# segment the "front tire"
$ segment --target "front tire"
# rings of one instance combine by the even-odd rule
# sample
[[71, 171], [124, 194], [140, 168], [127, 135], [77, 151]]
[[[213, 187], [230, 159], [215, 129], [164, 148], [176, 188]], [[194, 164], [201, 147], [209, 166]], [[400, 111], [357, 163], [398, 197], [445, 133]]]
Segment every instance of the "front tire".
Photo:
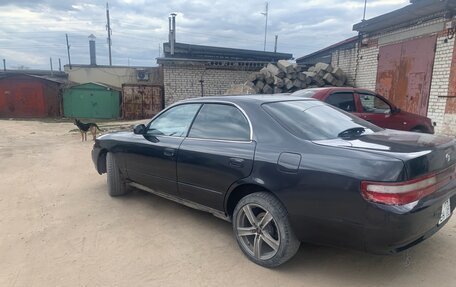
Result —
[[106, 157], [107, 171], [107, 176], [108, 194], [113, 197], [120, 196], [124, 195], [128, 193], [128, 188], [124, 178], [120, 171], [120, 170], [115, 157], [111, 152], [108, 152]]
[[270, 268], [279, 266], [293, 257], [299, 249], [300, 243], [293, 231], [289, 222], [286, 209], [272, 194], [265, 192], [258, 192], [246, 196], [239, 201], [233, 213], [233, 230], [239, 246], [243, 252], [250, 260], [259, 265]]

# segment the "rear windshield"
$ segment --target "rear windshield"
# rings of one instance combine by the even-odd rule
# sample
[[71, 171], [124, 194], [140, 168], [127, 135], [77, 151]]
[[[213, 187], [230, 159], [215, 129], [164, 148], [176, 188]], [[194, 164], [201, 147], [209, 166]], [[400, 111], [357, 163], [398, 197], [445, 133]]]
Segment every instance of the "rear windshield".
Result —
[[297, 91], [293, 93], [292, 92], [292, 96], [294, 96], [310, 98], [315, 94], [319, 91], [318, 90], [310, 89], [304, 89], [302, 90]]
[[262, 105], [263, 109], [291, 133], [298, 137], [309, 140], [325, 140], [338, 138], [342, 132], [352, 129], [358, 130], [364, 129], [363, 134], [375, 132], [382, 130], [382, 129], [370, 123], [348, 113], [319, 101], [285, 101], [279, 102], [266, 103]]

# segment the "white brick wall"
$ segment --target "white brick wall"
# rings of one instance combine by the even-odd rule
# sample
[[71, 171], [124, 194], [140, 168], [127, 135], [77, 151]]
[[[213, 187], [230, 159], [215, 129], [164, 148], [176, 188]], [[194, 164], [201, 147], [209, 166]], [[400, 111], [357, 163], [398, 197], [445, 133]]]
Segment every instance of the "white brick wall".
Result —
[[335, 67], [339, 67], [346, 73], [347, 77], [347, 82], [350, 86], [355, 84], [354, 78], [355, 79], [356, 68], [357, 52], [357, 47], [351, 49], [339, 50], [332, 53], [332, 57], [331, 64]]
[[[397, 29], [394, 29], [387, 32], [380, 33], [376, 35], [372, 35], [372, 38], [379, 39], [380, 46], [392, 44], [423, 36], [430, 33], [425, 28], [433, 26], [440, 23], [441, 31], [444, 27], [445, 18], [441, 17], [440, 18], [436, 18], [432, 20], [422, 22], [419, 24]], [[395, 37], [397, 40], [394, 41]]]
[[374, 46], [374, 47], [365, 48], [361, 48], [359, 52], [358, 60], [357, 73], [355, 83], [356, 87], [368, 89], [375, 90], [377, 73], [379, 48]]
[[456, 136], [456, 114], [448, 114], [448, 113], [444, 115], [443, 123], [441, 127], [436, 126], [438, 133], [439, 133], [451, 136]]
[[180, 100], [201, 96], [201, 85], [200, 81], [202, 77], [204, 82], [203, 84], [204, 96], [217, 95], [224, 94], [228, 88], [235, 84], [242, 84], [246, 82], [251, 71], [228, 70], [220, 69], [207, 69], [201, 66], [168, 66], [166, 65], [163, 67], [164, 79], [165, 106], [168, 106]]
[[[447, 134], [449, 129], [443, 127], [449, 123], [444, 116], [448, 93], [450, 73], [454, 43], [454, 39], [448, 40], [446, 44], [443, 40], [447, 37], [438, 37], [437, 42], [436, 51], [434, 61], [434, 67], [432, 77], [430, 96], [428, 106], [428, 114], [427, 116], [437, 123], [436, 130], [437, 133], [443, 133], [445, 130]], [[456, 134], [456, 121], [453, 126], [453, 135]]]

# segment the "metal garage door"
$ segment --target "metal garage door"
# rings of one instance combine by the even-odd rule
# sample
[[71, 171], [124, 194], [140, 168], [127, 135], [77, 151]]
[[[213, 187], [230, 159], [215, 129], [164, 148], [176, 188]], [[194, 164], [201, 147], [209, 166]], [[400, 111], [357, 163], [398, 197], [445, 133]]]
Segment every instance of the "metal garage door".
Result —
[[122, 103], [122, 107], [123, 119], [147, 119], [152, 117], [163, 109], [163, 90], [162, 86], [154, 85], [146, 85], [124, 84], [123, 87]]
[[376, 86], [376, 91], [390, 100], [403, 110], [425, 116], [427, 112], [435, 50], [436, 36], [431, 36], [407, 41], [380, 47]]

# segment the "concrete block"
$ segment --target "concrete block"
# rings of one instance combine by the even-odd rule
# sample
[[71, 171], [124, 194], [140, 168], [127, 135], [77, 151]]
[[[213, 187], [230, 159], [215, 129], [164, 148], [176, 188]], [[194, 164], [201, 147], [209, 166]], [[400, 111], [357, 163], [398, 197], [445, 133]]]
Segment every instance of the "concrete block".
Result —
[[274, 83], [273, 81], [274, 86], [279, 87], [277, 88], [282, 88], [284, 85], [284, 81], [278, 77], [275, 76], [274, 79]]
[[283, 90], [281, 88], [275, 87], [274, 86], [273, 91], [274, 94], [283, 93]]
[[323, 77], [323, 79], [327, 84], [334, 85], [336, 80], [334, 76], [330, 73], [326, 73]]
[[257, 81], [255, 85], [259, 90], [262, 90], [264, 86], [265, 85], [263, 81]]
[[262, 90], [264, 94], [272, 94], [273, 92], [273, 88], [269, 85], [265, 84], [267, 85], [264, 85], [263, 90]]
[[279, 60], [277, 64], [277, 65], [280, 69], [286, 73], [291, 73], [295, 71], [292, 63], [291, 63], [286, 60]]

